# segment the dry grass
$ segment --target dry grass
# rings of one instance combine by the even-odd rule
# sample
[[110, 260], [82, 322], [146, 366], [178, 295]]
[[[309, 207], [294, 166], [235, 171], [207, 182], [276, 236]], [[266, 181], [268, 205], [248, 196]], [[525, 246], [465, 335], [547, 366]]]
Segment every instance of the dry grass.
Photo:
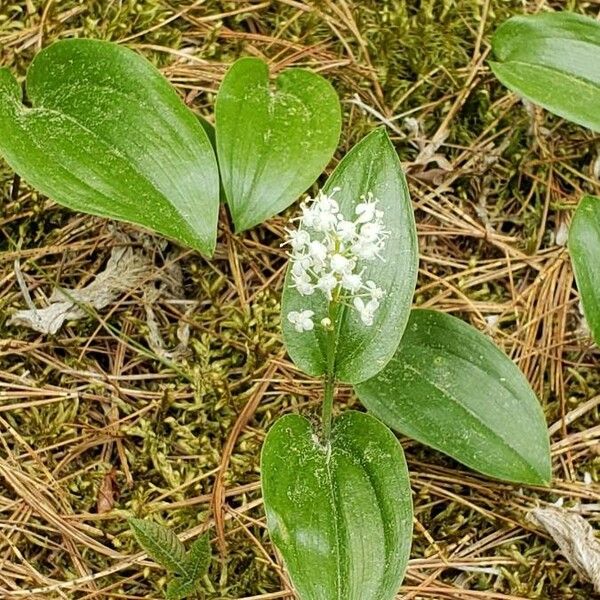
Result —
[[[276, 69], [298, 64], [320, 70], [335, 83], [345, 107], [344, 135], [337, 159], [377, 122], [388, 123], [409, 176], [421, 239], [421, 272], [415, 303], [460, 315], [488, 334], [517, 361], [540, 396], [552, 433], [555, 478], [551, 489], [523, 488], [484, 479], [435, 452], [404, 439], [416, 504], [415, 538], [409, 570], [399, 599], [587, 599], [593, 595], [547, 538], [524, 518], [529, 507], [563, 498], [567, 504], [580, 503], [592, 523], [598, 516], [600, 354], [583, 331], [570, 265], [561, 237], [582, 192], [600, 192], [597, 176], [599, 137], [521, 104], [496, 82], [486, 66], [490, 34], [498, 23], [515, 12], [564, 7], [598, 13], [594, 2], [435, 0], [348, 0], [243, 2], [134, 0], [0, 0], [0, 58], [21, 75], [34, 53], [54, 39], [78, 34], [124, 41], [156, 61], [194, 109], [209, 116], [215, 91], [228, 64], [242, 53], [266, 57]], [[2, 254], [0, 258], [0, 598], [159, 599], [165, 574], [137, 550], [125, 522], [126, 515], [152, 516], [190, 538], [213, 526], [216, 556], [206, 583], [208, 598], [250, 599], [291, 598], [288, 584], [266, 534], [259, 490], [258, 457], [264, 433], [281, 412], [315, 410], [321, 387], [298, 372], [285, 356], [279, 336], [279, 296], [285, 259], [278, 245], [286, 214], [242, 236], [232, 236], [225, 212], [216, 258], [212, 261], [127, 227], [72, 213], [37, 195], [0, 163]], [[15, 274], [15, 263], [38, 307], [56, 286], [83, 287], [105, 264], [111, 248], [125, 242], [145, 253], [154, 266], [145, 282], [100, 313], [67, 325], [53, 337], [6, 325], [12, 311], [25, 305]], [[356, 403], [350, 390], [341, 390], [339, 406]], [[587, 471], [596, 483], [582, 482]]]

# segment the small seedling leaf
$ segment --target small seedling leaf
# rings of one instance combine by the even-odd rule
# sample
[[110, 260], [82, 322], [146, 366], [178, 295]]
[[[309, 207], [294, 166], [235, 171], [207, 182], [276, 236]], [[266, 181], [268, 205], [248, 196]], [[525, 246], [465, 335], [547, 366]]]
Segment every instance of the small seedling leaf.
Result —
[[195, 540], [185, 558], [186, 564], [186, 571], [190, 579], [196, 581], [205, 575], [210, 564], [211, 556], [210, 538], [207, 533], [202, 536], [196, 540]]
[[189, 580], [188, 564], [186, 557], [185, 547], [173, 531], [168, 528], [151, 521], [135, 518], [129, 518], [129, 524], [138, 543], [153, 560], [171, 572], [182, 575]]
[[188, 578], [175, 577], [168, 583], [165, 595], [166, 600], [180, 600], [188, 597], [198, 591], [200, 587], [200, 581], [187, 579]]

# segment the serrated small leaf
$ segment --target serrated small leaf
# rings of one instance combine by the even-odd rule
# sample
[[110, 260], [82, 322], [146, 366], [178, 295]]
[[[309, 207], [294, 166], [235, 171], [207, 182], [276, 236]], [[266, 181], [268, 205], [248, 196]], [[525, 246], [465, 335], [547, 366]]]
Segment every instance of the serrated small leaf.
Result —
[[189, 576], [187, 568], [185, 548], [183, 544], [172, 530], [159, 524], [154, 522], [136, 518], [130, 518], [128, 522], [138, 543], [153, 560], [171, 572], [184, 575], [187, 580]]
[[334, 421], [330, 448], [324, 448], [318, 440], [308, 420], [298, 415], [288, 415], [278, 420], [268, 433], [263, 448], [261, 462], [261, 477], [267, 523], [271, 537], [283, 556], [293, 584], [301, 600], [392, 600], [398, 591], [406, 566], [411, 545], [412, 523], [412, 501], [407, 469], [401, 446], [391, 431], [376, 419], [363, 413], [348, 411]]
[[503, 23], [494, 34], [492, 44], [496, 61], [490, 63], [493, 71], [500, 81], [514, 92], [560, 116], [596, 131], [600, 131], [600, 23], [592, 18], [566, 11], [524, 16], [516, 16]]
[[210, 539], [207, 533], [195, 540], [185, 558], [186, 570], [188, 578], [195, 581], [204, 576], [208, 569], [211, 559], [211, 554]]
[[576, 280], [585, 317], [593, 337], [597, 344], [600, 345], [600, 197], [586, 196], [581, 201], [576, 211], [570, 228], [568, 244]]
[[317, 324], [328, 315], [329, 300], [320, 290], [309, 296], [302, 296], [293, 285], [290, 265], [287, 273], [282, 300], [282, 323], [284, 342], [292, 360], [304, 371], [313, 376], [325, 375], [332, 363], [333, 377], [347, 383], [356, 383], [371, 377], [381, 370], [393, 355], [399, 343], [409, 315], [416, 282], [418, 263], [418, 248], [415, 222], [407, 184], [396, 152], [385, 130], [380, 128], [367, 135], [344, 157], [326, 183], [323, 189], [328, 193], [338, 187], [335, 198], [345, 219], [354, 220], [356, 206], [362, 201], [361, 196], [371, 193], [378, 201], [389, 236], [381, 253], [381, 259], [357, 264], [357, 272], [362, 272], [363, 281], [373, 280], [385, 293], [371, 326], [366, 326], [361, 322], [358, 312], [346, 306], [339, 310], [333, 328], [336, 333], [333, 341], [326, 329], [316, 325], [312, 331], [298, 332], [286, 317], [291, 311], [312, 310]]
[[26, 85], [31, 108], [23, 105], [20, 87], [9, 71], [0, 69], [0, 152], [12, 168], [29, 183], [56, 202], [75, 210], [141, 225], [211, 255], [215, 248], [219, 205], [219, 178], [216, 157], [206, 133], [196, 117], [183, 103], [173, 88], [152, 64], [131, 50], [109, 42], [69, 38], [50, 45], [36, 56], [28, 71]]
[[197, 580], [190, 580], [186, 578], [179, 577], [175, 577], [168, 583], [165, 595], [166, 600], [180, 600], [186, 598], [195, 593], [199, 590], [201, 581]]
[[313, 72], [296, 68], [284, 70], [270, 86], [268, 66], [262, 60], [254, 58], [241, 58], [232, 65], [220, 86], [215, 105], [216, 136], [219, 162], [223, 186], [236, 230], [241, 231], [251, 228], [285, 209], [316, 180], [332, 157], [337, 145], [341, 128], [341, 110], [337, 94], [329, 82]]
[[514, 363], [485, 336], [466, 323], [455, 317], [436, 311], [417, 309], [412, 312], [402, 340], [394, 357], [382, 372], [355, 387], [358, 396], [367, 409], [395, 430], [443, 452], [470, 467], [492, 477], [530, 484], [547, 484], [551, 478], [550, 448], [547, 427], [539, 402], [524, 376]]

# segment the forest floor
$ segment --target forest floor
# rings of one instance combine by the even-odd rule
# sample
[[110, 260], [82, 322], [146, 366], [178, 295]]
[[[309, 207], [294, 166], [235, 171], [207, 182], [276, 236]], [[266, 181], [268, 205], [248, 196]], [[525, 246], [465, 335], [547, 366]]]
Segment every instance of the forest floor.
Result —
[[[415, 532], [410, 564], [399, 599], [589, 599], [594, 590], [573, 571], [550, 538], [526, 517], [530, 508], [563, 499], [565, 506], [579, 505], [589, 522], [598, 521], [600, 461], [600, 355], [584, 329], [565, 242], [570, 217], [583, 192], [600, 192], [600, 137], [525, 104], [501, 86], [489, 71], [490, 37], [497, 25], [514, 13], [566, 8], [597, 15], [595, 2], [500, 0], [269, 0], [263, 2], [168, 0], [0, 0], [0, 64], [22, 76], [36, 52], [58, 38], [85, 36], [119, 41], [155, 61], [193, 109], [211, 120], [215, 93], [227, 67], [241, 54], [267, 58], [275, 71], [294, 65], [315, 69], [333, 82], [345, 110], [342, 141], [330, 169], [351, 146], [376, 125], [387, 125], [407, 173], [418, 224], [421, 258], [416, 304], [454, 313], [492, 337], [523, 369], [542, 403], [551, 432], [554, 478], [551, 488], [528, 488], [492, 481], [419, 444], [403, 438], [415, 501]], [[309, 414], [319, 405], [320, 384], [300, 374], [286, 356], [280, 338], [279, 299], [286, 259], [280, 247], [283, 228], [295, 208], [242, 235], [232, 235], [225, 209], [214, 261], [128, 226], [70, 212], [33, 191], [0, 160], [0, 598], [161, 599], [166, 573], [139, 552], [126, 522], [128, 515], [151, 517], [190, 540], [209, 528], [215, 553], [205, 584], [207, 598], [268, 600], [293, 597], [266, 531], [259, 484], [259, 454], [266, 431], [278, 416], [291, 410]], [[145, 269], [108, 307], [67, 322], [55, 335], [43, 335], [10, 320], [15, 311], [28, 307], [22, 289], [42, 308], [56, 287], [79, 288], [89, 284], [124, 244]], [[337, 409], [358, 405], [350, 389], [341, 389]]]

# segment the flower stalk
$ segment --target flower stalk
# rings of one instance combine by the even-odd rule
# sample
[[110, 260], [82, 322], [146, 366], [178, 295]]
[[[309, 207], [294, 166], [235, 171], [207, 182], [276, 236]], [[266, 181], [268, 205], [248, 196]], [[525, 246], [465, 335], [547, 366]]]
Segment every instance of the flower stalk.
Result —
[[309, 198], [301, 204], [302, 214], [297, 229], [287, 229], [288, 238], [284, 244], [292, 247], [289, 253], [292, 285], [301, 296], [309, 297], [318, 294], [324, 295], [326, 310], [316, 318], [320, 320], [316, 326], [314, 307], [291, 311], [287, 315], [287, 319], [299, 333], [313, 331], [317, 325], [326, 335], [328, 349], [322, 412], [322, 435], [324, 444], [328, 444], [331, 431], [333, 404], [335, 392], [335, 361], [340, 311], [346, 309], [357, 314], [363, 327], [372, 327], [385, 291], [365, 275], [370, 263], [383, 259], [381, 254], [389, 234], [384, 228], [382, 211], [378, 209], [378, 200], [370, 193], [360, 197], [352, 216], [344, 215], [334, 195], [340, 190], [336, 188], [328, 195], [320, 191], [315, 198]]
[[331, 432], [333, 405], [335, 394], [335, 380], [332, 374], [328, 373], [325, 378], [324, 387], [324, 395], [322, 407], [322, 442], [325, 446], [329, 443]]

